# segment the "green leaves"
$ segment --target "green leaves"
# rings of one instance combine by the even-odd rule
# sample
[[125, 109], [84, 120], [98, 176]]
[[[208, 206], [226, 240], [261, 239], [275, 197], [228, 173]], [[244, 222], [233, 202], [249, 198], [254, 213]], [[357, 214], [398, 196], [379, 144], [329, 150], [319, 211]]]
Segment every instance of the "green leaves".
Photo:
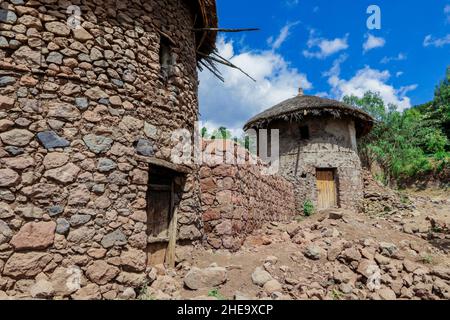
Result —
[[378, 121], [370, 134], [359, 141], [361, 157], [367, 161], [366, 165], [377, 164], [383, 169], [387, 181], [412, 177], [432, 171], [439, 171], [449, 165], [450, 137], [450, 68], [447, 68], [447, 78], [436, 89], [434, 100], [430, 103], [401, 112], [393, 105], [386, 106], [380, 95], [373, 92], [366, 92], [362, 98], [351, 96], [344, 97], [344, 102], [353, 106], [360, 108], [370, 114]]

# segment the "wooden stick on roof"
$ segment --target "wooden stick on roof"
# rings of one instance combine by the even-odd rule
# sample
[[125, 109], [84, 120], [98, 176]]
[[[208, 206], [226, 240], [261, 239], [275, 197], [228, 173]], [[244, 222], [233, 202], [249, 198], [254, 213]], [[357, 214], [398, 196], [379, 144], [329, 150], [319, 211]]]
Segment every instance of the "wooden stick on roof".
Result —
[[[215, 52], [213, 52], [212, 55], [208, 55], [198, 51], [197, 53], [203, 56], [207, 60], [209, 59], [213, 61], [224, 65], [238, 70], [255, 82], [257, 81], [247, 73], [244, 70], [230, 62], [230, 61], [221, 56]], [[217, 56], [216, 57], [212, 56], [213, 55]]]

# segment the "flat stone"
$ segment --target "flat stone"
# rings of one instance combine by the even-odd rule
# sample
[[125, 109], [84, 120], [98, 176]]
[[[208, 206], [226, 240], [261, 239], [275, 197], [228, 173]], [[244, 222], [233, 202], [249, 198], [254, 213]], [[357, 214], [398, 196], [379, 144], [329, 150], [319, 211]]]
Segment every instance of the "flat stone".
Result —
[[73, 230], [72, 229], [67, 237], [68, 242], [69, 241], [78, 244], [84, 243], [88, 243], [95, 235], [95, 230], [91, 228], [87, 227], [81, 227], [81, 228]]
[[144, 251], [131, 248], [127, 249], [129, 250], [122, 251], [122, 253], [120, 257], [121, 263], [122, 268], [126, 271], [136, 272], [140, 272], [145, 271], [145, 270], [147, 266], [147, 262], [146, 264], [147, 259], [146, 255]]
[[108, 94], [106, 94], [103, 90], [98, 87], [94, 87], [89, 89], [85, 92], [85, 95], [92, 100], [97, 101], [103, 98], [108, 98]]
[[13, 233], [6, 222], [2, 220], [0, 220], [0, 245], [5, 243], [9, 241], [13, 235]]
[[61, 183], [66, 184], [71, 183], [75, 181], [81, 169], [77, 166], [71, 163], [69, 163], [61, 167], [49, 170], [44, 173], [45, 178], [49, 178]]
[[75, 98], [75, 103], [78, 109], [82, 110], [83, 111], [88, 109], [89, 103], [88, 99], [86, 98]]
[[37, 134], [37, 137], [40, 142], [46, 149], [63, 148], [70, 146], [70, 142], [65, 139], [61, 137], [53, 131], [44, 131], [46, 132], [41, 132]]
[[102, 158], [98, 160], [98, 162], [97, 167], [98, 171], [103, 173], [112, 171], [112, 170], [116, 169], [117, 165], [113, 160], [105, 158]]
[[186, 274], [184, 279], [184, 283], [188, 288], [192, 290], [196, 290], [204, 288], [213, 288], [219, 286], [227, 281], [227, 272], [225, 268], [219, 267], [212, 267], [201, 269], [194, 267]]
[[70, 219], [70, 225], [73, 227], [77, 227], [85, 224], [91, 220], [91, 216], [87, 215], [76, 214], [78, 215], [73, 215]]
[[43, 271], [48, 265], [52, 259], [51, 255], [47, 253], [43, 252], [36, 252], [20, 253], [16, 252], [9, 258], [4, 267], [3, 275], [12, 277], [17, 278], [30, 278], [34, 277]]
[[31, 157], [24, 156], [24, 157], [4, 158], [0, 160], [0, 161], [8, 167], [17, 170], [23, 170], [29, 167], [34, 166], [35, 162], [33, 158]]
[[2, 9], [0, 9], [0, 23], [13, 24], [17, 21], [17, 16], [13, 11]]
[[86, 276], [93, 282], [100, 285], [104, 285], [108, 283], [116, 277], [120, 272], [119, 268], [113, 266], [102, 260], [99, 260], [94, 262], [87, 268], [86, 272]]
[[44, 216], [44, 211], [40, 208], [36, 206], [31, 204], [32, 205], [21, 206], [23, 207], [17, 207], [15, 210], [16, 214], [17, 214], [24, 218], [29, 219], [40, 219]]
[[90, 134], [83, 137], [83, 140], [88, 148], [93, 152], [97, 154], [104, 153], [108, 151], [111, 148], [113, 141], [112, 139], [104, 136], [94, 135], [95, 134]]
[[[0, 110], [8, 110], [14, 107], [15, 100], [12, 98], [6, 96], [0, 95]], [[13, 83], [16, 81], [15, 78], [12, 78], [14, 82]], [[0, 82], [2, 78], [6, 78], [5, 77], [1, 77], [0, 80]], [[1, 83], [0, 85], [1, 87]]]
[[18, 173], [10, 169], [0, 169], [0, 187], [9, 187], [14, 186], [18, 184], [20, 180], [20, 177]]
[[29, 222], [31, 223], [26, 223], [12, 239], [10, 243], [17, 250], [36, 250], [45, 249], [49, 247], [53, 244], [56, 226], [56, 222]]
[[93, 283], [91, 283], [82, 288], [75, 293], [71, 295], [72, 299], [77, 300], [100, 300], [102, 297], [101, 293], [100, 288], [99, 286]]
[[59, 152], [51, 152], [46, 155], [43, 161], [44, 167], [47, 169], [52, 169], [61, 167], [65, 165], [69, 160], [69, 155], [65, 153]]
[[56, 233], [62, 235], [67, 235], [70, 229], [70, 224], [66, 219], [62, 218], [58, 218], [57, 220]]
[[30, 293], [33, 298], [44, 299], [48, 299], [53, 297], [55, 293], [52, 283], [46, 280], [41, 279], [36, 282], [30, 289]]
[[118, 229], [104, 236], [102, 240], [101, 241], [102, 246], [107, 249], [112, 247], [115, 246], [122, 246], [126, 244], [127, 243], [127, 239], [126, 237], [120, 229]]
[[319, 247], [314, 245], [311, 245], [307, 247], [304, 253], [304, 255], [308, 258], [312, 260], [320, 260], [322, 256], [324, 250]]
[[22, 63], [33, 67], [37, 67], [41, 65], [41, 62], [42, 56], [41, 52], [37, 50], [33, 50], [33, 49], [27, 46], [23, 46], [16, 50], [12, 56], [16, 62], [17, 63]]
[[94, 37], [82, 27], [80, 25], [80, 27], [73, 29], [72, 30], [74, 39], [79, 40], [77, 41], [85, 42], [89, 40], [92, 40]]
[[68, 268], [60, 267], [56, 268], [50, 278], [50, 281], [54, 289], [56, 296], [65, 297], [75, 292], [81, 288], [82, 273], [81, 268], [74, 266]]
[[24, 153], [24, 149], [22, 148], [17, 147], [13, 146], [6, 146], [5, 149], [10, 155], [15, 156], [20, 155]]
[[382, 300], [396, 300], [396, 295], [394, 291], [388, 288], [384, 288], [377, 291], [378, 294]]
[[0, 219], [6, 219], [11, 217], [14, 216], [14, 213], [10, 206], [6, 203], [4, 202], [0, 202]]
[[150, 157], [155, 155], [155, 153], [153, 143], [146, 139], [139, 139], [136, 144], [136, 150], [139, 155], [146, 156]]
[[21, 129], [15, 129], [2, 133], [0, 133], [0, 137], [3, 142], [4, 143], [8, 145], [16, 146], [20, 147], [27, 146], [34, 137], [34, 134], [27, 130]]
[[275, 292], [281, 292], [282, 290], [282, 286], [277, 280], [273, 279], [267, 282], [266, 282], [263, 288], [267, 293], [271, 294]]
[[267, 282], [272, 280], [273, 278], [268, 272], [259, 267], [257, 267], [254, 271], [251, 276], [252, 278], [252, 282], [256, 285], [263, 287]]
[[70, 104], [66, 103], [51, 103], [48, 108], [48, 112], [47, 116], [50, 117], [61, 119], [67, 121], [75, 121], [81, 118], [81, 116], [80, 112], [78, 108]]
[[64, 212], [64, 207], [57, 205], [56, 205], [48, 208], [48, 214], [52, 217], [59, 215]]
[[70, 30], [68, 26], [64, 23], [56, 21], [52, 22], [49, 22], [45, 24], [45, 29], [48, 31], [53, 33], [58, 36], [67, 36], [70, 34]]

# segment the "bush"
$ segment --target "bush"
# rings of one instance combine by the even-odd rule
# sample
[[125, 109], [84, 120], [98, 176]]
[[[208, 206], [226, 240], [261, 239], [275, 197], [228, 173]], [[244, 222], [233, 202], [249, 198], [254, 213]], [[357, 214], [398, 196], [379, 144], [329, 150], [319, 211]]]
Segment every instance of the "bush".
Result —
[[304, 215], [308, 217], [312, 216], [315, 212], [315, 208], [313, 202], [309, 200], [308, 200], [304, 202], [303, 211], [304, 211]]

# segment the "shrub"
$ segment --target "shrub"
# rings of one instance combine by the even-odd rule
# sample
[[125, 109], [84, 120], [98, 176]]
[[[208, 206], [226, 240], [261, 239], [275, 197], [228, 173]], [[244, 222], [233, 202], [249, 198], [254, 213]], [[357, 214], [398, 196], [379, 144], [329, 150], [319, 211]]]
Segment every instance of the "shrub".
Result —
[[304, 211], [304, 215], [308, 217], [312, 216], [315, 212], [315, 208], [314, 205], [311, 200], [308, 200], [304, 202], [303, 211]]

